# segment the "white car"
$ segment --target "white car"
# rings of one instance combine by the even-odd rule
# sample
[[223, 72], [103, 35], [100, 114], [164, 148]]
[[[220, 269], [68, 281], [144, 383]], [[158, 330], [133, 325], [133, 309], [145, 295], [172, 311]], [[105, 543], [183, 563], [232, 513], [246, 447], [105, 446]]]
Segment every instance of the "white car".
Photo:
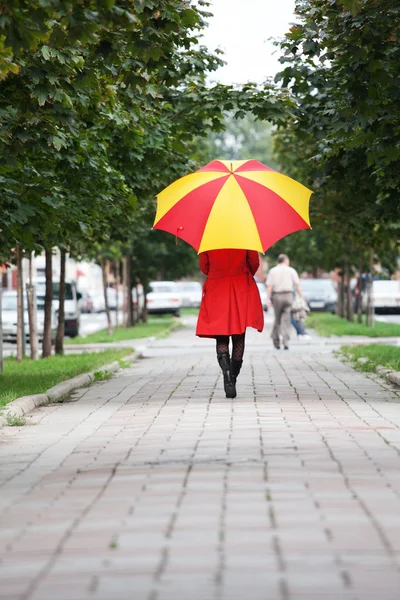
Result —
[[104, 312], [105, 310], [104, 291], [100, 290], [101, 291], [91, 292], [91, 296], [93, 304], [93, 311], [96, 313]]
[[[400, 280], [376, 280], [378, 281], [373, 281], [372, 288], [373, 305], [376, 312], [388, 313], [389, 312], [400, 312]], [[367, 294], [364, 292], [362, 301], [363, 305], [363, 309], [366, 310], [367, 306]]]
[[167, 281], [155, 281], [150, 283], [150, 287], [151, 291], [147, 294], [147, 312], [150, 314], [173, 314], [177, 316], [180, 316], [181, 299], [177, 285], [175, 282]]
[[[17, 340], [17, 294], [16, 290], [11, 290], [2, 292], [2, 312], [1, 316], [2, 320], [3, 340], [5, 342], [11, 342], [15, 343]], [[42, 305], [37, 305], [37, 331], [39, 340], [43, 340], [44, 320], [44, 311]], [[24, 315], [25, 337], [28, 342], [30, 338], [29, 331], [29, 319], [27, 307], [27, 299], [24, 294]], [[52, 312], [52, 337], [55, 338], [57, 326], [57, 319], [54, 309]]]
[[176, 283], [177, 287], [179, 293], [181, 297], [181, 301], [182, 307], [200, 307], [202, 296], [202, 286], [199, 282], [195, 281], [184, 281]]
[[121, 310], [123, 309], [125, 300], [123, 290], [121, 289], [117, 291], [115, 288], [108, 287], [107, 290], [107, 295], [108, 303], [110, 310], [116, 310], [117, 304], [117, 300], [118, 302], [118, 309]]
[[81, 314], [82, 313], [90, 313], [94, 312], [93, 301], [91, 296], [88, 292], [84, 291], [78, 291], [78, 302]]
[[[104, 290], [98, 290], [90, 292], [91, 297], [93, 306], [93, 311], [97, 313], [105, 312], [105, 307]], [[116, 310], [117, 293], [115, 289], [108, 287], [107, 290], [107, 296], [109, 308], [111, 310]], [[124, 292], [121, 288], [118, 292], [118, 310], [120, 311], [125, 310], [125, 301]], [[134, 297], [132, 292], [132, 300], [134, 303]]]
[[[76, 289], [75, 283], [66, 281], [65, 286], [64, 308], [65, 316], [64, 320], [65, 326], [65, 335], [71, 337], [75, 337], [79, 335], [80, 317], [79, 295]], [[38, 309], [43, 310], [45, 299], [46, 284], [44, 280], [37, 280], [35, 284], [36, 286], [37, 303]], [[59, 282], [53, 282], [53, 307], [57, 315], [58, 314], [59, 304]]]

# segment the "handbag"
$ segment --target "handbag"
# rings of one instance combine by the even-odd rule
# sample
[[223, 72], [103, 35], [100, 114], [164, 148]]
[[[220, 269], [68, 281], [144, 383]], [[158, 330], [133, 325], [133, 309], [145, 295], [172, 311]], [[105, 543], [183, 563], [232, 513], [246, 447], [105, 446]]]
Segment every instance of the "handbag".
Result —
[[303, 297], [297, 294], [294, 298], [291, 309], [291, 311], [296, 321], [297, 320], [302, 320], [306, 318], [307, 314], [310, 310], [309, 306]]

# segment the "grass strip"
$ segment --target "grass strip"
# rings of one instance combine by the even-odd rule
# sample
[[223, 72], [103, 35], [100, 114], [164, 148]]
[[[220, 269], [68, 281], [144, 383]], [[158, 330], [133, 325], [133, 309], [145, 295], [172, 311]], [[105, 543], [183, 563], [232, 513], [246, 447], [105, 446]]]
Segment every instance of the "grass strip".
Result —
[[397, 346], [374, 344], [366, 345], [344, 346], [340, 350], [339, 354], [355, 368], [362, 371], [374, 372], [377, 366], [380, 365], [388, 369], [392, 369], [396, 371], [400, 371], [400, 347]]
[[389, 323], [385, 323], [376, 321], [373, 327], [367, 327], [364, 323], [360, 324], [356, 322], [350, 322], [330, 313], [310, 313], [306, 321], [306, 326], [312, 328], [322, 335], [327, 336], [333, 335], [340, 336], [353, 336], [357, 335], [371, 337], [391, 337], [400, 336], [400, 325]]
[[132, 353], [132, 349], [125, 348], [92, 353], [72, 354], [61, 356], [54, 356], [36, 361], [32, 361], [28, 358], [19, 363], [12, 357], [4, 359], [4, 371], [0, 375], [0, 407], [3, 407], [13, 400], [22, 396], [42, 393], [57, 384], [73, 377], [96, 369]]
[[198, 316], [199, 310], [199, 308], [190, 307], [186, 307], [181, 309], [181, 316]]
[[141, 322], [130, 328], [120, 327], [116, 328], [111, 336], [108, 333], [107, 328], [85, 336], [78, 336], [78, 337], [66, 340], [65, 344], [109, 343], [136, 339], [156, 336], [167, 331], [176, 321], [173, 317], [166, 317], [153, 317], [149, 318], [147, 323], [143, 323]]

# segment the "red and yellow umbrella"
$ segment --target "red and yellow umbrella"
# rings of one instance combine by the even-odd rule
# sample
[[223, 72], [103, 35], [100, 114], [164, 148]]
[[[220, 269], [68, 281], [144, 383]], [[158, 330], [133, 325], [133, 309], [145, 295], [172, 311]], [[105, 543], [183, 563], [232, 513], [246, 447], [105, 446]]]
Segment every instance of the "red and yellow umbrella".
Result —
[[309, 200], [312, 192], [303, 185], [255, 160], [228, 161], [214, 160], [204, 167], [193, 173], [185, 176], [171, 184], [157, 196], [158, 202], [154, 228], [166, 231], [182, 239], [191, 245], [199, 252], [225, 248], [254, 250], [265, 252], [270, 246], [283, 237], [298, 230], [310, 228], [309, 211]]

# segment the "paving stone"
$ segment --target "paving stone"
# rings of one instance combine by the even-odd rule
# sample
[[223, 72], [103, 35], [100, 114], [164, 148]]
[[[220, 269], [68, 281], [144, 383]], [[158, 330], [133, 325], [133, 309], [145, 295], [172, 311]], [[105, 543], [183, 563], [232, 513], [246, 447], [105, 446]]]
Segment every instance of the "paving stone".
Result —
[[385, 382], [357, 372], [339, 361], [324, 342], [313, 339], [310, 346], [293, 343], [288, 353], [272, 350], [268, 329], [262, 336], [249, 332], [244, 366], [238, 381], [238, 396], [234, 401], [225, 399], [212, 340], [196, 340], [192, 326], [175, 332], [170, 338], [153, 342], [146, 351], [146, 358], [112, 379], [81, 391], [79, 401], [37, 409], [25, 428], [5, 428], [0, 431], [0, 598], [15, 600], [275, 600], [398, 600], [400, 585], [400, 394]]

